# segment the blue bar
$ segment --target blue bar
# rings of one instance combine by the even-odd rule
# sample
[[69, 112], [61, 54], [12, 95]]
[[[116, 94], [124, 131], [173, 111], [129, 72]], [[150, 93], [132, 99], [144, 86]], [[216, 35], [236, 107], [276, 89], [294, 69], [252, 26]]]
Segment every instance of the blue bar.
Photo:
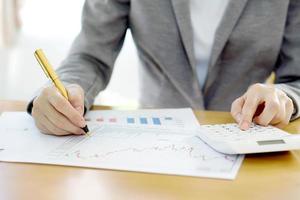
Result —
[[147, 124], [148, 122], [147, 123], [147, 118], [140, 118], [140, 123], [143, 124]]
[[134, 124], [135, 122], [134, 118], [127, 118], [127, 123], [130, 124]]
[[153, 124], [156, 125], [161, 125], [160, 119], [158, 118], [152, 118]]

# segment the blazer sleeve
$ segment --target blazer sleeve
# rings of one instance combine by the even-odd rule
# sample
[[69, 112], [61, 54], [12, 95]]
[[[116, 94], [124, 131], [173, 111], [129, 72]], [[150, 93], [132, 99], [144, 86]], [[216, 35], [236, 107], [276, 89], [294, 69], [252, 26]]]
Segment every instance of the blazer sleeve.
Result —
[[275, 70], [276, 75], [275, 82], [275, 86], [283, 91], [292, 99], [294, 103], [295, 111], [291, 119], [292, 120], [299, 118], [300, 114], [300, 0], [291, 0], [288, 8], [288, 12], [286, 20], [284, 35], [282, 42], [280, 54], [278, 58], [277, 64]]
[[105, 89], [110, 79], [112, 72], [114, 63], [118, 55], [123, 44], [126, 31], [128, 27], [128, 15], [130, 7], [128, 0], [86, 0], [83, 9], [81, 31], [74, 41], [67, 57], [57, 71], [60, 78], [64, 83], [75, 83], [80, 85], [85, 91], [85, 106], [89, 109], [93, 103], [96, 96], [100, 91]]

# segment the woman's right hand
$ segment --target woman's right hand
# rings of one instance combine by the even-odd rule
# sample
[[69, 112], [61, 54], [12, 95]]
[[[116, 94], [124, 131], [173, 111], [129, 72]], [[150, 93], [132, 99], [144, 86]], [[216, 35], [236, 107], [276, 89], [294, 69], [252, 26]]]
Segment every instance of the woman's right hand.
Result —
[[37, 96], [33, 102], [32, 115], [38, 128], [42, 133], [62, 136], [63, 135], [68, 135], [72, 134], [81, 135], [86, 133], [80, 128], [85, 126], [86, 123], [83, 117], [84, 111], [84, 91], [80, 86], [75, 84], [71, 84], [66, 87], [68, 94], [69, 100], [65, 99], [57, 89], [55, 86], [48, 86], [42, 90], [39, 96]]

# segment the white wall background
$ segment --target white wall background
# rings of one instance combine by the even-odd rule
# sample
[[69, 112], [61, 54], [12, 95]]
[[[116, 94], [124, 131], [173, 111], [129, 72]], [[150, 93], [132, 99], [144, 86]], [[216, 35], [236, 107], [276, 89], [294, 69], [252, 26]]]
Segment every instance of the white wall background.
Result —
[[[84, 0], [26, 0], [21, 12], [22, 29], [14, 46], [4, 49], [0, 49], [0, 99], [7, 99], [28, 100], [36, 90], [46, 82], [46, 78], [34, 58], [33, 53], [36, 48], [42, 48], [46, 53], [53, 66], [57, 68], [60, 62], [65, 58], [72, 41], [78, 33], [80, 29], [80, 25], [81, 11]], [[108, 88], [97, 97], [96, 103], [106, 105], [123, 105], [136, 106], [139, 94], [138, 87], [138, 69], [137, 71], [138, 62], [135, 47], [132, 40], [130, 32], [128, 32], [123, 49], [116, 63], [112, 78]]]

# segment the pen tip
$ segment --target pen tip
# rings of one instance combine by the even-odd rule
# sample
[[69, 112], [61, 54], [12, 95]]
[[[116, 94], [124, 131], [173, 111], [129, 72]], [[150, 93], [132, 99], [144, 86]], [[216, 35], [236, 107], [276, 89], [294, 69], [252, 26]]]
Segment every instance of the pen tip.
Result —
[[91, 136], [90, 132], [88, 132], [84, 135], [90, 137]]
[[89, 133], [89, 130], [87, 124], [86, 126], [81, 129], [83, 129], [85, 133]]

